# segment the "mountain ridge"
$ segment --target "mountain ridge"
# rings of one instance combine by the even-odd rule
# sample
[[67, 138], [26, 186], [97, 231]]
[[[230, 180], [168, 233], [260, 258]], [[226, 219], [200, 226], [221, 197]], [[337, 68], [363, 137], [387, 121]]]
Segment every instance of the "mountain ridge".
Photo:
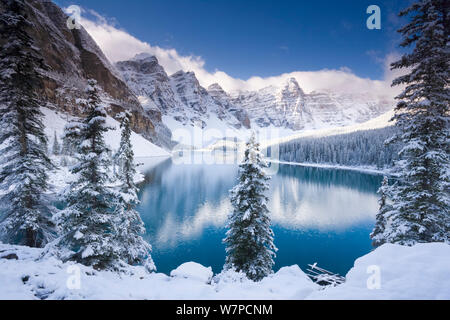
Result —
[[[289, 78], [283, 83], [252, 91], [227, 92], [216, 82], [207, 88], [203, 87], [193, 72], [178, 71], [169, 76], [155, 57], [146, 53], [137, 55], [132, 59], [112, 64], [85, 29], [69, 29], [66, 24], [68, 17], [56, 4], [49, 0], [30, 0], [26, 2], [26, 14], [33, 27], [28, 30], [41, 52], [46, 64], [50, 66], [50, 71], [45, 72], [41, 88], [37, 88], [46, 107], [76, 116], [82, 116], [84, 112], [77, 101], [84, 98], [87, 79], [91, 78], [96, 79], [101, 90], [101, 96], [104, 103], [109, 105], [109, 114], [113, 117], [126, 109], [132, 112], [132, 129], [150, 141], [167, 149], [173, 148], [172, 132], [177, 126], [188, 127], [214, 128], [218, 130], [231, 129], [239, 133], [249, 129], [282, 128], [291, 133], [303, 130], [316, 130], [333, 127], [341, 127], [361, 123], [377, 117], [393, 108], [394, 102], [369, 95], [360, 95], [321, 91], [306, 93], [295, 78]], [[0, 11], [4, 9], [4, 3], [0, 1]]]
[[[207, 88], [202, 87], [193, 72], [179, 71], [169, 76], [159, 63], [156, 57], [145, 53], [138, 55], [132, 59], [116, 63], [116, 67], [135, 94], [143, 101], [147, 101], [147, 107], [159, 109], [164, 115], [172, 115], [174, 119], [183, 125], [198, 126], [205, 128], [211, 114], [216, 116], [230, 127], [237, 129], [264, 128], [271, 126], [288, 129], [293, 131], [321, 129], [328, 127], [341, 127], [364, 122], [377, 117], [393, 108], [394, 102], [382, 97], [378, 97], [368, 94], [350, 94], [322, 91], [304, 92], [296, 78], [292, 77], [288, 79], [283, 83], [266, 87], [256, 91], [245, 91], [227, 92], [217, 83], [211, 85]], [[142, 72], [144, 66], [150, 67], [151, 62], [151, 72]]]
[[213, 94], [201, 85], [193, 72], [189, 72], [179, 71], [169, 76], [158, 62], [157, 57], [141, 54], [130, 60], [118, 62], [115, 65], [129, 86], [138, 97], [143, 105], [145, 109], [157, 109], [164, 115], [172, 116], [177, 121], [184, 125], [195, 125], [205, 128], [210, 115], [213, 114], [223, 121], [227, 123], [232, 127], [239, 129], [242, 127], [250, 128], [250, 122], [247, 115], [241, 110], [236, 110], [231, 104], [228, 98], [223, 96], [224, 91], [216, 86], [216, 90]]

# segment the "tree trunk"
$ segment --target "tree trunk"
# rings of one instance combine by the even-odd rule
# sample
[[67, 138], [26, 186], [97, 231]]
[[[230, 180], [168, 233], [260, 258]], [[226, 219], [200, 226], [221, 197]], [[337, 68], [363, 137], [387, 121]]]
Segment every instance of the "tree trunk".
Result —
[[26, 241], [25, 245], [29, 247], [38, 247], [36, 242], [36, 231], [30, 228], [27, 228], [26, 231]]

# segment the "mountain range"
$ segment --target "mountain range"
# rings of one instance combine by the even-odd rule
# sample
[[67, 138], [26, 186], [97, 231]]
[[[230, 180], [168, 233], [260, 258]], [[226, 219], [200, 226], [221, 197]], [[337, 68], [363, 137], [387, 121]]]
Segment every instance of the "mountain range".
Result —
[[333, 127], [345, 126], [365, 122], [382, 114], [392, 109], [393, 103], [388, 99], [381, 97], [375, 97], [369, 94], [345, 94], [325, 91], [319, 92], [305, 93], [295, 78], [291, 78], [277, 86], [270, 86], [257, 91], [239, 91], [227, 93], [217, 83], [205, 88], [201, 86], [194, 73], [181, 71], [169, 76], [158, 62], [156, 57], [145, 54], [140, 54], [130, 60], [116, 63], [116, 67], [122, 75], [124, 80], [139, 99], [146, 110], [158, 110], [164, 115], [170, 116], [183, 125], [196, 125], [204, 128], [212, 117], [216, 117], [227, 125], [236, 129], [247, 128], [264, 128], [270, 126], [294, 130], [312, 130]]
[[[227, 92], [217, 83], [205, 88], [201, 84], [193, 72], [179, 71], [169, 76], [155, 57], [147, 54], [140, 54], [129, 60], [112, 64], [85, 29], [69, 29], [66, 24], [68, 17], [56, 4], [48, 0], [28, 0], [27, 5], [27, 16], [33, 27], [28, 29], [50, 70], [45, 72], [43, 81], [38, 90], [45, 106], [72, 115], [83, 115], [83, 110], [79, 108], [77, 101], [84, 96], [84, 89], [89, 78], [96, 79], [100, 87], [103, 101], [110, 106], [109, 113], [113, 117], [123, 110], [131, 110], [133, 115], [132, 130], [154, 143], [167, 149], [173, 148], [172, 134], [171, 130], [178, 126], [207, 128], [219, 125], [235, 130], [255, 129], [272, 127], [286, 129], [291, 131], [310, 130], [346, 126], [365, 122], [387, 112], [393, 108], [394, 102], [384, 97], [378, 97], [371, 94], [352, 94], [326, 91], [305, 93], [296, 79], [292, 78], [275, 86], [270, 86], [257, 91], [243, 91]], [[0, 12], [4, 4], [0, 1]]]

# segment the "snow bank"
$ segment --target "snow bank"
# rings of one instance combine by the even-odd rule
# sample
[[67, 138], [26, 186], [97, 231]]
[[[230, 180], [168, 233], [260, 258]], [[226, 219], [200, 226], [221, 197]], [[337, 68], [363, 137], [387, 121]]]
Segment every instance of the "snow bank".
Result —
[[176, 269], [170, 272], [170, 277], [177, 277], [199, 281], [206, 284], [210, 283], [213, 276], [212, 268], [210, 267], [207, 268], [197, 263], [193, 262], [188, 262], [183, 264]]
[[[384, 245], [367, 255], [356, 260], [354, 266], [346, 276], [346, 283], [336, 287], [314, 293], [307, 298], [312, 299], [393, 299], [397, 300], [404, 299], [450, 299], [450, 246], [442, 243], [431, 243], [429, 244], [418, 244], [413, 247], [407, 247], [389, 244]], [[379, 277], [379, 289], [377, 285], [377, 273]], [[368, 289], [368, 281], [372, 289]]]
[[230, 299], [249, 300], [303, 300], [311, 293], [317, 291], [320, 287], [311, 281], [311, 279], [296, 265], [294, 266], [281, 268], [277, 273], [268, 276], [258, 283], [249, 280], [241, 273], [230, 271], [221, 274], [216, 277], [216, 297], [213, 298], [226, 300]]
[[[52, 147], [55, 130], [59, 140], [64, 132], [65, 125], [70, 121], [71, 117], [65, 114], [62, 114], [50, 109], [42, 107], [41, 109], [45, 116], [44, 120], [45, 132], [49, 140], [49, 146]], [[153, 144], [138, 134], [132, 132], [131, 141], [135, 155], [135, 157], [170, 157], [169, 153], [163, 149]], [[106, 143], [114, 150], [118, 150], [120, 144], [121, 132], [119, 122], [108, 116], [106, 124], [115, 129], [110, 131], [105, 134]]]
[[[43, 250], [0, 244], [0, 299], [116, 299], [149, 299], [153, 300], [166, 299], [174, 300], [227, 299], [288, 299], [306, 287], [310, 288], [305, 292], [311, 292], [317, 288], [297, 266], [294, 271], [285, 268], [260, 283], [255, 283], [246, 279], [242, 281], [216, 279], [211, 282], [212, 274], [211, 269], [192, 262], [184, 264], [175, 270], [171, 272], [172, 277], [159, 273], [147, 274], [142, 267], [132, 268], [134, 275], [120, 275], [109, 272], [98, 272], [92, 269], [81, 265], [70, 263], [63, 263], [53, 258], [38, 259]], [[13, 253], [17, 256], [18, 260], [1, 258]]]
[[[264, 300], [281, 299], [450, 299], [450, 245], [434, 243], [432, 244], [420, 244], [410, 248], [393, 245], [386, 245], [357, 260], [354, 267], [348, 274], [346, 283], [335, 288], [327, 288], [323, 290], [313, 283], [298, 266], [285, 267], [258, 283], [248, 280], [241, 274], [229, 271], [212, 278], [211, 269], [192, 262], [186, 263], [171, 272], [171, 276], [158, 273], [147, 274], [142, 267], [132, 268], [134, 275], [120, 275], [109, 272], [98, 272], [82, 265], [61, 262], [53, 258], [39, 259], [43, 250], [0, 244], [0, 299], [179, 299], [218, 299], [233, 300], [260, 299]], [[369, 266], [378, 266], [380, 271], [380, 289], [367, 289], [367, 281], [373, 274], [367, 272]]]

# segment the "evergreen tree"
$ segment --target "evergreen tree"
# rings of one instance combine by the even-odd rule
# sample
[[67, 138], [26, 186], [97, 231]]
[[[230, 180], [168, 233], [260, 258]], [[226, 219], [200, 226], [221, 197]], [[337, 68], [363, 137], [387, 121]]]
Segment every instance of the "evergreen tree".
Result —
[[66, 135], [65, 134], [62, 140], [61, 154], [67, 156], [72, 156], [73, 154], [73, 149], [74, 149], [70, 142], [70, 136]]
[[380, 236], [385, 242], [406, 245], [413, 245], [419, 242], [446, 242], [450, 241], [449, 207], [449, 113], [449, 82], [450, 60], [449, 37], [450, 28], [449, 21], [449, 3], [445, 0], [421, 0], [399, 14], [403, 16], [411, 15], [411, 21], [398, 31], [405, 37], [400, 46], [406, 47], [413, 46], [412, 52], [403, 56], [400, 60], [392, 64], [392, 69], [408, 68], [409, 73], [394, 80], [393, 85], [404, 85], [406, 89], [397, 97], [399, 101], [394, 119], [400, 132], [393, 140], [400, 141], [404, 147], [400, 152], [401, 160], [398, 164], [400, 175], [399, 182], [393, 185], [390, 192], [393, 203], [392, 208], [386, 215], [389, 225]]
[[0, 44], [0, 70], [4, 70], [0, 75], [0, 189], [0, 203], [3, 207], [0, 211], [0, 239], [5, 242], [36, 247], [43, 247], [53, 237], [53, 224], [51, 218], [53, 208], [45, 194], [49, 190], [47, 171], [53, 168], [52, 164], [47, 155], [47, 139], [42, 121], [43, 116], [36, 91], [42, 84], [41, 70], [47, 69], [37, 48], [33, 46], [33, 41], [26, 31], [31, 26], [25, 15], [25, 2], [17, 0], [5, 1], [5, 10], [0, 13], [0, 32], [2, 40]]
[[80, 263], [99, 269], [107, 269], [112, 270], [117, 268], [118, 250], [114, 242], [115, 228], [115, 216], [112, 209], [114, 197], [112, 190], [106, 186], [108, 179], [106, 172], [109, 164], [109, 159], [107, 155], [108, 148], [105, 144], [104, 135], [110, 129], [106, 124], [106, 110], [101, 104], [95, 80], [89, 80], [87, 90], [88, 98], [86, 104], [87, 117], [77, 122], [73, 122], [66, 126], [66, 139], [77, 142], [77, 152], [76, 157], [78, 162], [72, 169], [72, 173], [77, 175], [77, 180], [72, 183], [66, 199], [68, 206], [61, 214], [60, 221], [63, 233], [56, 244], [61, 248], [68, 250], [61, 255], [64, 260], [74, 260]]
[[243, 161], [240, 165], [239, 174], [239, 183], [230, 192], [233, 210], [228, 219], [228, 231], [224, 242], [227, 246], [226, 248], [227, 256], [225, 266], [225, 270], [230, 269], [245, 273], [250, 280], [259, 281], [271, 273], [274, 263], [273, 259], [277, 250], [273, 242], [273, 232], [270, 227], [271, 222], [267, 205], [268, 198], [265, 194], [268, 189], [268, 182], [269, 178], [264, 171], [267, 166], [254, 135], [253, 134], [246, 146], [245, 157]]
[[308, 137], [294, 140], [280, 144], [279, 148], [280, 156], [280, 160], [301, 163], [318, 163], [351, 166], [375, 166], [380, 169], [387, 168], [392, 168], [394, 163], [398, 158], [398, 153], [401, 149], [401, 145], [397, 143], [386, 145], [385, 141], [394, 135], [399, 130], [394, 127], [385, 127], [385, 128], [355, 132], [351, 133], [324, 137]]
[[156, 270], [153, 261], [150, 255], [151, 247], [140, 235], [145, 233], [145, 229], [144, 224], [135, 208], [139, 202], [138, 197], [138, 189], [134, 182], [136, 171], [134, 160], [134, 153], [132, 149], [131, 138], [131, 113], [127, 111], [120, 115], [122, 132], [121, 133], [121, 139], [119, 151], [116, 155], [119, 165], [119, 173], [118, 173], [120, 184], [119, 191], [116, 196], [116, 208], [117, 230], [116, 239], [119, 250], [120, 259], [129, 265], [144, 264], [149, 271]]
[[61, 149], [59, 144], [57, 136], [56, 131], [54, 133], [54, 138], [53, 149], [52, 151], [53, 155], [59, 155], [61, 153]]
[[373, 241], [372, 243], [375, 248], [385, 243], [385, 240], [383, 234], [386, 228], [387, 218], [388, 213], [390, 212], [392, 208], [388, 202], [389, 184], [389, 179], [385, 176], [383, 180], [382, 185], [377, 193], [380, 195], [379, 202], [379, 209], [378, 213], [376, 217], [376, 222], [375, 227], [373, 231], [370, 236]]

